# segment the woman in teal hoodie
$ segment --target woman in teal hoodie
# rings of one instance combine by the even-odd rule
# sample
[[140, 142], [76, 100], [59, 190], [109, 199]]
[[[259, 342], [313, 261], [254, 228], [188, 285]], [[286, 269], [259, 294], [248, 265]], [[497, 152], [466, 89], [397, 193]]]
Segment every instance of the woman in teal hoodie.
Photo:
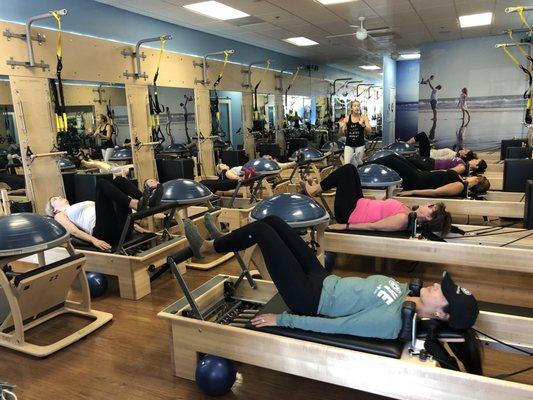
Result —
[[207, 213], [206, 226], [214, 240], [206, 241], [201, 237], [195, 225], [189, 220], [185, 220], [185, 232], [195, 257], [200, 258], [208, 254], [243, 251], [255, 244], [259, 246], [271, 277], [291, 313], [259, 315], [250, 322], [257, 327], [280, 326], [334, 334], [345, 334], [386, 339], [397, 339], [401, 328], [401, 311], [403, 302], [407, 299], [416, 303], [417, 314], [421, 318], [429, 318], [445, 321], [453, 328], [467, 330], [473, 326], [479, 312], [477, 301], [469, 291], [455, 284], [450, 275], [445, 272], [441, 282], [421, 289], [420, 297], [409, 297], [406, 285], [386, 276], [376, 275], [365, 278], [350, 277], [344, 278], [331, 274], [322, 266], [314, 253], [300, 236], [286, 223], [278, 217], [272, 216], [253, 222], [226, 235], [222, 236]]

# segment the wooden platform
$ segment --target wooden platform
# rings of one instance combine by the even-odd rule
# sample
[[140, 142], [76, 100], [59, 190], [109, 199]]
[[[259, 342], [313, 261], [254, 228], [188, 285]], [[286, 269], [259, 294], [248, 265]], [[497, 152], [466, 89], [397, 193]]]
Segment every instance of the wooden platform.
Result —
[[[183, 295], [176, 282], [170, 274], [165, 274], [152, 284], [152, 293], [137, 302], [124, 301], [112, 292], [93, 301], [93, 308], [114, 313], [114, 321], [93, 335], [57, 354], [42, 360], [33, 359], [8, 350], [0, 350], [0, 376], [4, 380], [17, 385], [16, 392], [22, 400], [56, 399], [125, 400], [144, 398], [155, 400], [185, 399], [190, 400], [206, 400], [193, 381], [176, 378], [171, 374], [168, 336], [164, 334], [166, 323], [156, 318], [156, 313]], [[239, 374], [232, 392], [220, 399], [248, 399], [267, 400], [285, 398], [289, 392], [293, 400], [384, 400], [384, 397], [243, 364], [236, 364]], [[457, 279], [483, 299], [495, 301], [495, 297], [502, 298], [502, 285], [509, 289], [504, 299], [511, 304], [524, 301], [523, 292], [516, 293], [517, 287], [521, 287], [526, 291], [533, 283], [518, 274], [505, 274], [482, 286], [489, 278], [472, 275], [471, 268], [459, 271], [456, 267], [453, 278]], [[485, 355], [485, 374], [489, 376], [524, 368], [530, 365], [530, 357], [498, 352], [486, 348]], [[189, 270], [184, 277], [191, 289], [195, 289], [213, 276], [220, 273], [237, 274], [241, 271], [234, 260], [209, 272]], [[46, 342], [56, 335], [63, 334], [77, 328], [80, 322], [76, 320], [56, 320], [52, 330], [36, 330], [28, 333], [34, 341]], [[365, 275], [372, 265], [369, 259], [356, 257], [338, 259], [337, 265], [344, 269], [336, 269], [335, 273], [342, 275]], [[415, 273], [395, 272], [403, 282], [414, 276], [423, 276], [427, 282], [433, 277], [439, 276], [441, 265], [434, 271], [432, 266], [421, 265]], [[512, 381], [533, 384], [533, 371], [511, 377]], [[397, 271], [405, 271], [410, 268], [409, 263], [399, 263], [392, 266]], [[474, 288], [471, 281], [477, 282]]]

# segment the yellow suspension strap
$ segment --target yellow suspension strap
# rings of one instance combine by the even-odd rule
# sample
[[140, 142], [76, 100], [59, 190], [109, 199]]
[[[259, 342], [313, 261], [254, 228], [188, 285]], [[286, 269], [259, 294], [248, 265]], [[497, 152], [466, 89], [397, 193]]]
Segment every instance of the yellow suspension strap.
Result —
[[529, 34], [530, 36], [533, 32], [533, 30], [532, 28], [528, 23], [526, 17], [525, 19], [524, 11], [525, 13], [524, 7], [518, 7], [517, 10], [516, 10], [523, 24], [526, 25], [529, 30]]
[[56, 48], [57, 66], [56, 65], [57, 87], [54, 79], [50, 79], [50, 87], [53, 100], [55, 104], [55, 112], [56, 124], [58, 132], [66, 132], [68, 129], [63, 90], [61, 74], [63, 66], [62, 61], [62, 51], [61, 28], [61, 15], [55, 11], [50, 12], [56, 20], [58, 27], [58, 32]]
[[519, 60], [510, 52], [506, 45], [502, 45], [501, 47], [508, 57], [527, 75], [529, 82], [528, 89], [524, 92], [523, 97], [526, 101], [526, 109], [525, 122], [530, 125], [533, 121], [532, 114], [531, 106], [532, 108], [531, 95], [531, 87], [533, 83], [533, 78], [531, 72], [521, 64]]
[[254, 131], [262, 131], [263, 129], [258, 125], [256, 123], [262, 120], [261, 115], [258, 108], [258, 100], [257, 95], [258, 89], [262, 81], [266, 76], [270, 68], [271, 61], [269, 58], [266, 62], [266, 67], [260, 79], [256, 85], [255, 86], [253, 92], [254, 108], [253, 113]]
[[160, 40], [160, 48], [157, 66], [153, 81], [153, 98], [150, 92], [149, 94], [150, 112], [150, 121], [152, 129], [152, 138], [154, 142], [160, 140], [163, 142], [165, 138], [161, 130], [160, 123], [160, 115], [163, 111], [159, 102], [158, 95], [157, 81], [159, 73], [162, 57], [165, 49], [166, 37], [161, 35]]
[[508, 35], [513, 43], [518, 49], [525, 58], [529, 61], [533, 63], [533, 59], [527, 51], [523, 48], [524, 44], [522, 43], [517, 42], [515, 38], [513, 37], [513, 33], [512, 29], [507, 29]]

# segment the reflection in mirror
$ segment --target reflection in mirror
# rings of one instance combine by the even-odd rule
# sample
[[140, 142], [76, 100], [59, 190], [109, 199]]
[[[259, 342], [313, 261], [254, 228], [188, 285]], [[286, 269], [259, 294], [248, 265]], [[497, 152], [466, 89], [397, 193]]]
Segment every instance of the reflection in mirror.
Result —
[[[23, 172], [18, 135], [11, 94], [9, 80], [8, 76], [0, 76], [0, 172], [0, 189], [6, 189], [10, 195], [23, 195], [25, 186], [24, 172]], [[32, 211], [30, 205], [27, 211]]]
[[210, 90], [211, 106], [212, 134], [220, 137], [220, 139], [234, 149], [242, 148], [243, 144], [242, 125], [242, 93], [233, 91], [218, 91]]

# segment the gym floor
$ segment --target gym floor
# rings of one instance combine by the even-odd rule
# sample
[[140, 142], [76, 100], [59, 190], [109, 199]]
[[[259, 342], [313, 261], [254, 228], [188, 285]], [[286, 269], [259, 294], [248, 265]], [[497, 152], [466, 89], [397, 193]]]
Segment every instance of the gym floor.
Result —
[[[120, 400], [143, 399], [206, 399], [193, 382], [172, 376], [167, 324], [156, 317], [157, 312], [183, 295], [169, 271], [152, 284], [152, 294], [139, 301], [121, 300], [117, 291], [110, 290], [104, 297], [94, 300], [92, 308], [113, 313], [114, 321], [77, 343], [45, 359], [34, 359], [6, 349], [0, 352], [0, 379], [17, 385], [16, 392], [23, 400], [64, 399]], [[383, 397], [268, 370], [237, 363], [238, 377], [231, 393], [221, 398], [226, 399], [263, 399], [284, 398], [290, 390], [291, 400], [366, 399], [383, 399]], [[530, 276], [512, 276], [498, 275], [480, 279], [481, 273], [476, 275], [472, 269], [453, 267], [454, 277], [464, 283], [475, 279], [478, 283], [475, 290], [481, 300], [494, 301], [494, 287], [505, 287], [508, 292], [503, 301], [513, 304], [524, 304], [522, 290], [533, 287]], [[485, 354], [485, 375], [491, 376], [521, 369], [531, 365], [530, 357], [506, 353], [486, 349]], [[43, 344], [56, 337], [65, 335], [80, 327], [80, 320], [69, 317], [55, 319], [45, 329], [38, 328], [30, 332], [30, 341]], [[440, 275], [441, 266], [419, 264], [414, 273], [409, 272], [413, 265], [409, 262], [394, 262], [384, 268], [391, 268], [400, 279], [405, 281], [423, 271], [423, 279], [428, 282]], [[210, 271], [188, 270], [185, 276], [192, 290], [217, 274], [238, 274], [239, 269], [234, 259]], [[357, 275], [371, 274], [374, 267], [373, 259], [339, 256], [336, 263], [345, 269], [336, 268], [333, 272], [339, 275], [354, 275], [353, 266], [357, 265]], [[512, 381], [533, 384], [533, 371], [511, 377]], [[353, 371], [353, 377], [357, 380], [357, 371]]]

